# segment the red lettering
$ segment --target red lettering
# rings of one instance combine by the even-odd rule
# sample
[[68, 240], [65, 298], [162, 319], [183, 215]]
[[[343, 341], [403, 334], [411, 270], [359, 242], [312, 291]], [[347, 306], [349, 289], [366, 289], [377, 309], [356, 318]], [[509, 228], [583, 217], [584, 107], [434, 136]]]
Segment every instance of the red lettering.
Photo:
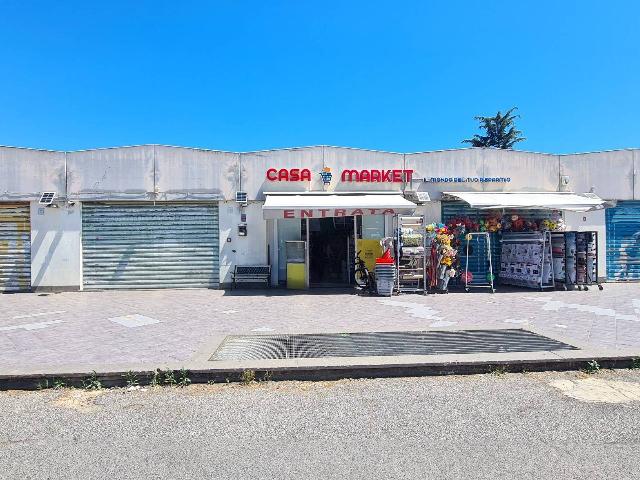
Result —
[[346, 216], [346, 210], [342, 209], [335, 209], [334, 214], [335, 217], [342, 217]]
[[356, 209], [351, 212], [351, 216], [362, 216], [364, 214], [362, 209]]
[[391, 182], [392, 180], [391, 176], [391, 172], [390, 170], [386, 170], [381, 172], [382, 174], [382, 182]]
[[288, 181], [289, 179], [288, 170], [284, 169], [280, 169], [278, 173], [278, 180], [281, 181]]
[[342, 181], [353, 181], [357, 182], [360, 181], [359, 178], [359, 174], [357, 170], [343, 170], [341, 178]]
[[300, 217], [303, 218], [312, 218], [313, 216], [313, 210], [301, 210], [300, 213]]
[[391, 214], [391, 215], [395, 214], [395, 211], [392, 209], [386, 209], [381, 213], [384, 215]]
[[373, 208], [371, 209], [369, 209], [369, 211], [371, 215], [375, 215], [377, 211], [377, 209]]
[[371, 173], [371, 182], [381, 182], [381, 171], [379, 170], [372, 170]]
[[402, 170], [393, 170], [393, 182], [402, 182]]
[[289, 173], [289, 181], [299, 181], [300, 179], [300, 170], [298, 169], [291, 169]]
[[370, 182], [370, 172], [367, 170], [362, 170], [360, 173], [360, 181], [363, 182]]
[[267, 170], [266, 175], [267, 179], [271, 181], [273, 181], [277, 180], [277, 171], [275, 168], [271, 168]]
[[405, 176], [405, 182], [410, 183], [412, 179], [413, 170], [404, 170]]
[[295, 214], [294, 210], [284, 210], [283, 213], [283, 218], [295, 218]]
[[301, 172], [300, 180], [303, 181], [311, 181], [311, 173], [309, 169], [303, 169]]
[[327, 212], [329, 212], [329, 209], [322, 209], [318, 210], [321, 212], [321, 217], [324, 218], [326, 217]]

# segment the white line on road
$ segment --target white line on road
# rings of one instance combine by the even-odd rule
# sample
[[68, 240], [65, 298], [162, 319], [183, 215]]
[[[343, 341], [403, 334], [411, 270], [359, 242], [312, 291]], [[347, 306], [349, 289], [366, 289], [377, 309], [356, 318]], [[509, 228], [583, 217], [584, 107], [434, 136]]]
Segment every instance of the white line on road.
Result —
[[50, 315], [66, 313], [66, 311], [48, 311], [50, 312], [46, 312], [34, 313], [30, 314], [18, 315], [11, 318], [15, 319], [29, 318], [36, 317]]
[[63, 320], [52, 320], [50, 321], [40, 322], [36, 323], [15, 325], [12, 326], [0, 327], [0, 331], [10, 331], [22, 329], [29, 331], [30, 330], [34, 330], [46, 328], [52, 325], [62, 323], [65, 321]]

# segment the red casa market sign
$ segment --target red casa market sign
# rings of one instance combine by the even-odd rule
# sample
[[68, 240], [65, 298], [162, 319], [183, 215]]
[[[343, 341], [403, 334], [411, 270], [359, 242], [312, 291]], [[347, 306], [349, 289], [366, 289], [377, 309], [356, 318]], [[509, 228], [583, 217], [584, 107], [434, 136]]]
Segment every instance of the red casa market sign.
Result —
[[[412, 178], [413, 170], [403, 169], [392, 169], [388, 170], [374, 169], [357, 170], [353, 169], [344, 169], [340, 177], [342, 182], [389, 183], [395, 183], [410, 182]], [[269, 168], [266, 173], [267, 180], [272, 181], [297, 182], [298, 181], [311, 181], [312, 175], [310, 169], [300, 169], [296, 168], [290, 169], [283, 169]]]

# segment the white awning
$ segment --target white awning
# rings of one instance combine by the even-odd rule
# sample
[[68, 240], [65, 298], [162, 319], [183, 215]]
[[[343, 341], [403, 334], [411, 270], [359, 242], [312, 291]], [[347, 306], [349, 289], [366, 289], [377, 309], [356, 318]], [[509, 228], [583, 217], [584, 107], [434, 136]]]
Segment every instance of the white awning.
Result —
[[317, 218], [372, 215], [412, 214], [417, 205], [407, 200], [400, 193], [348, 193], [289, 194], [283, 193], [266, 193], [266, 198], [263, 208], [263, 219], [292, 218]]
[[589, 193], [583, 194], [578, 194], [566, 192], [454, 192], [443, 192], [444, 194], [458, 198], [468, 203], [471, 207], [481, 209], [501, 209], [505, 208], [522, 209], [539, 209], [562, 210], [581, 212], [604, 208], [605, 201], [594, 194]]

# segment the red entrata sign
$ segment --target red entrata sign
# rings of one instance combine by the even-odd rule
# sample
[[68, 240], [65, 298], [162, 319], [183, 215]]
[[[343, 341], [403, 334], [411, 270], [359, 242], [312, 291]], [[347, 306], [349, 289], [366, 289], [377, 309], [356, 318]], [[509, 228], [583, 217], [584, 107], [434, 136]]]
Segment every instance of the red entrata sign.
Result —
[[283, 210], [283, 218], [317, 218], [340, 217], [351, 216], [374, 215], [393, 215], [396, 213], [394, 209], [384, 208], [351, 208], [347, 209], [343, 208], [324, 208], [322, 209], [287, 209]]
[[[345, 169], [341, 175], [341, 181], [375, 183], [390, 182], [395, 183], [410, 182], [412, 178], [413, 170], [403, 169], [380, 170], [378, 169], [365, 170]], [[288, 182], [305, 181], [311, 181], [311, 171], [308, 169], [300, 169], [296, 168], [290, 169], [283, 169], [269, 168], [266, 173], [267, 180], [272, 181], [284, 181]]]

